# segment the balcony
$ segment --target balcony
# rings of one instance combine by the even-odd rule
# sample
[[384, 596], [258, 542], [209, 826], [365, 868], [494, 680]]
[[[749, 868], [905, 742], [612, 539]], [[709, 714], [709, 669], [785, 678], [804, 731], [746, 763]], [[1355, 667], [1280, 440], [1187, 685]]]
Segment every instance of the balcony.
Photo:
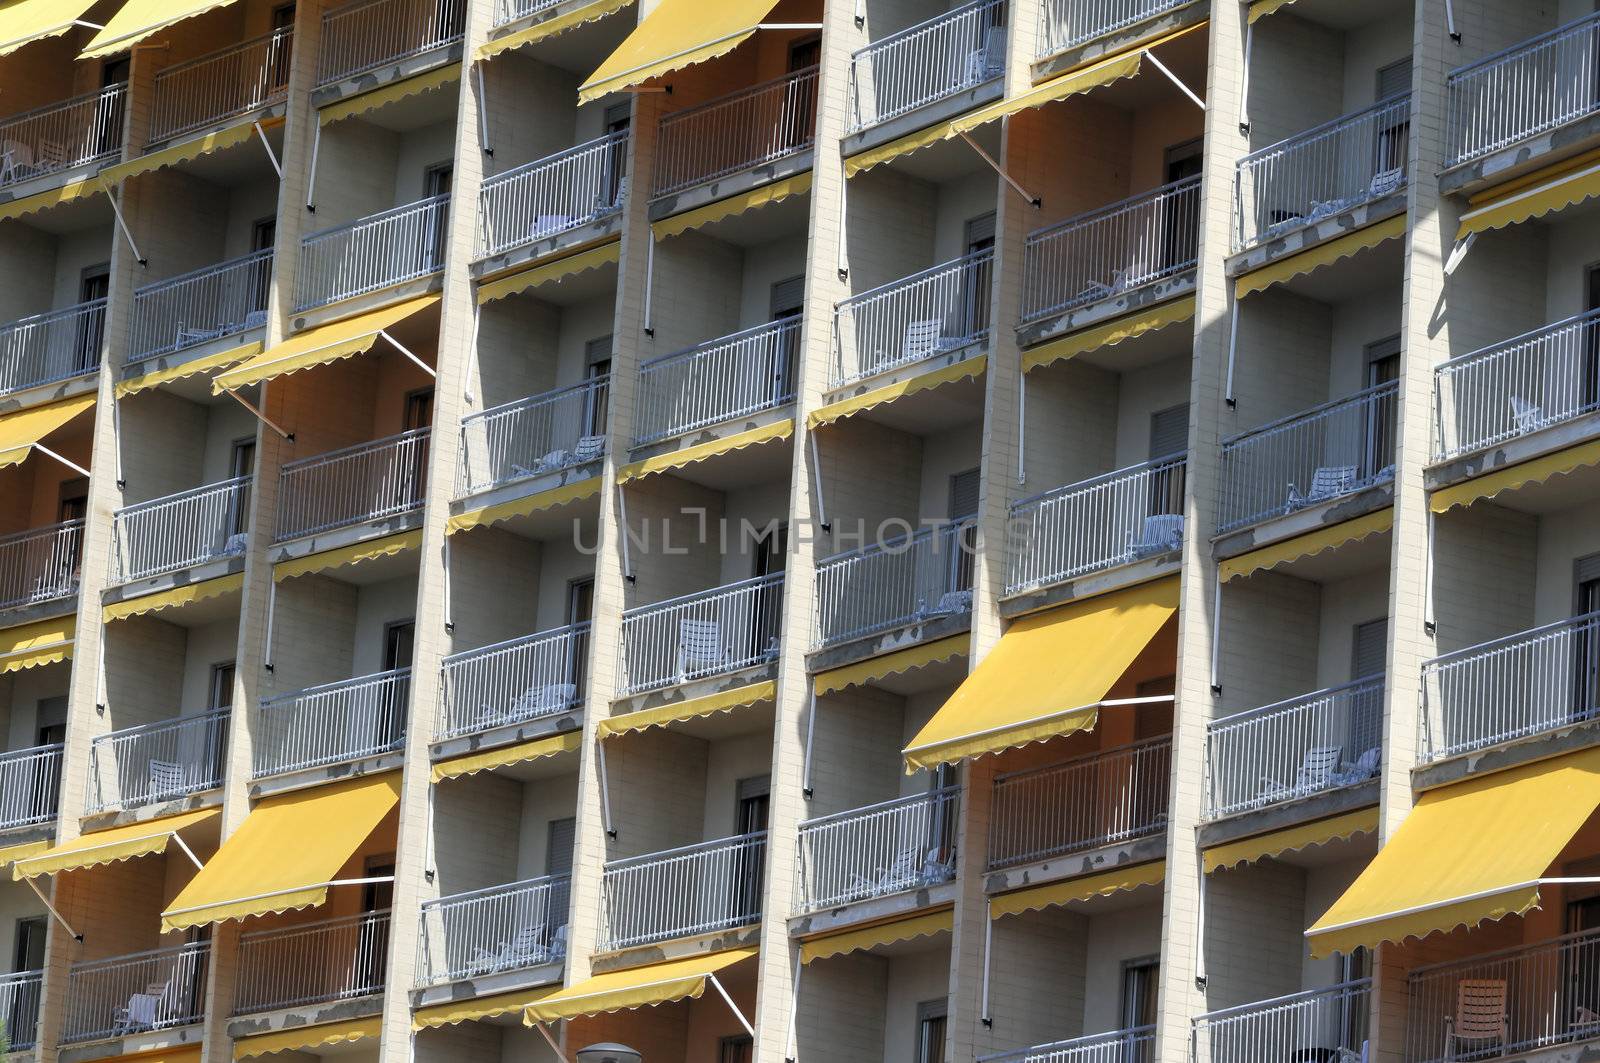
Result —
[[1020, 1050], [978, 1057], [977, 1063], [1154, 1063], [1156, 1056], [1155, 1048], [1156, 1028], [1150, 1025], [1085, 1036]]
[[393, 752], [403, 744], [411, 669], [401, 668], [357, 678], [316, 686], [261, 701], [258, 716], [259, 732], [253, 746], [253, 779], [259, 779]]
[[660, 121], [652, 197], [658, 198], [811, 150], [814, 141], [817, 106], [817, 67], [812, 67], [664, 116]]
[[975, 0], [869, 44], [852, 55], [847, 132], [855, 133], [998, 79], [1005, 73], [1008, 0]]
[[671, 939], [722, 931], [757, 923], [762, 919], [763, 876], [768, 834], [763, 831], [606, 863], [603, 873], [603, 907], [599, 951], [614, 951]]
[[442, 269], [450, 195], [445, 194], [424, 199], [305, 236], [302, 240], [295, 308], [297, 313], [432, 275]]
[[1171, 739], [1161, 737], [1039, 768], [1000, 776], [995, 779], [990, 824], [988, 868], [997, 869], [1132, 841], [1165, 831], [1170, 783]]
[[1371, 981], [1363, 979], [1202, 1014], [1192, 1019], [1194, 1059], [1215, 1063], [1259, 1063], [1264, 1060], [1358, 1060], [1366, 1058], [1370, 1017]]
[[84, 526], [84, 520], [81, 518], [0, 537], [0, 610], [40, 604], [75, 596], [78, 590]]
[[421, 904], [417, 962], [419, 985], [428, 986], [500, 974], [562, 961], [567, 949], [567, 923], [570, 900], [570, 879], [566, 876], [549, 876], [426, 901]]
[[185, 717], [122, 729], [96, 737], [91, 744], [91, 776], [87, 812], [91, 814], [113, 810], [125, 810], [176, 800], [222, 786], [226, 772], [226, 753], [231, 710], [224, 708]]
[[497, 0], [494, 6], [493, 17], [493, 26], [497, 28], [522, 19], [530, 17], [558, 6], [566, 0]]
[[0, 395], [53, 384], [93, 373], [99, 368], [104, 331], [106, 299], [100, 298], [65, 309], [27, 317], [0, 326]]
[[1314, 224], [1357, 207], [1395, 195], [1406, 186], [1411, 95], [1406, 92], [1246, 155], [1236, 166], [1237, 251], [1273, 240], [1291, 230]]
[[770, 322], [640, 364], [640, 390], [635, 445], [645, 445], [787, 404], [794, 400], [794, 379], [803, 322], [798, 316]]
[[136, 288], [127, 359], [131, 363], [171, 353], [264, 326], [273, 265], [273, 250], [267, 249], [222, 263]]
[[403, 514], [422, 507], [425, 487], [430, 430], [424, 428], [283, 464], [281, 471], [275, 543], [337, 528]]
[[626, 200], [629, 181], [625, 178], [630, 135], [623, 130], [484, 179], [479, 192], [477, 258], [481, 259], [566, 233], [619, 213]]
[[983, 250], [867, 291], [836, 304], [834, 318], [836, 361], [830, 369], [829, 387], [837, 388], [867, 377], [937, 357], [987, 340], [990, 328], [990, 296], [993, 261], [993, 250]]
[[119, 84], [0, 120], [0, 188], [121, 156], [127, 86]]
[[114, 540], [113, 570], [115, 583], [126, 583], [184, 569], [207, 562], [242, 556], [246, 545], [252, 477], [244, 476], [136, 504], [116, 511], [113, 524]]
[[813, 648], [821, 649], [914, 623], [968, 614], [972, 605], [975, 520], [969, 519], [918, 532], [912, 535], [818, 561]]
[[154, 78], [148, 143], [159, 143], [285, 101], [292, 59], [293, 31], [292, 25], [159, 71]]
[[63, 744], [55, 743], [0, 754], [0, 831], [53, 822], [58, 814]]
[[1045, 58], [1082, 45], [1096, 38], [1122, 30], [1189, 3], [1192, 0], [1041, 0], [1038, 37], [1038, 58]]
[[8, 1049], [13, 1052], [27, 1052], [36, 1047], [39, 1012], [42, 988], [43, 971], [35, 970], [14, 973], [0, 976], [0, 1018], [6, 1037]]
[[1006, 594], [1017, 594], [1176, 551], [1181, 547], [1184, 529], [1183, 505], [1187, 456], [1177, 455], [1130, 467], [1012, 502], [1009, 515], [1010, 560]]
[[235, 1013], [240, 1015], [307, 1006], [383, 993], [390, 932], [390, 911], [384, 910], [243, 934], [239, 935]]
[[361, 0], [323, 13], [317, 68], [318, 88], [461, 41], [464, 32], [467, 0]]
[[1220, 502], [1219, 533], [1225, 533], [1345, 497], [1393, 480], [1397, 417], [1398, 381], [1390, 381], [1226, 439], [1222, 443], [1222, 497]]
[[606, 445], [606, 413], [609, 407], [609, 376], [602, 376], [463, 417], [456, 490], [458, 499], [520, 480], [551, 474], [597, 461], [604, 456]]
[[782, 613], [784, 577], [780, 572], [628, 610], [623, 615], [621, 635], [622, 664], [619, 697], [695, 680], [712, 677], [776, 660]]
[[1589, 613], [1463, 649], [1423, 662], [1423, 708], [1419, 760], [1427, 763], [1581, 723], [1600, 716], [1600, 613]]
[[1384, 677], [1380, 675], [1214, 720], [1207, 725], [1208, 818], [1220, 818], [1355, 785], [1377, 777], [1381, 759]]
[[1197, 267], [1198, 255], [1201, 176], [1193, 176], [1030, 233], [1025, 242], [1022, 323], [1027, 324], [1113, 299], [1176, 277]]
[[584, 705], [583, 682], [591, 632], [590, 623], [581, 623], [458, 653], [445, 658], [435, 737], [436, 741], [519, 724], [572, 711]]
[[204, 1021], [209, 942], [203, 941], [95, 961], [73, 963], [69, 970], [61, 1039], [63, 1043], [91, 1041], [196, 1024]]
[[812, 912], [948, 882], [955, 878], [955, 850], [961, 788], [949, 787], [806, 821], [800, 824], [796, 899], [801, 911]]

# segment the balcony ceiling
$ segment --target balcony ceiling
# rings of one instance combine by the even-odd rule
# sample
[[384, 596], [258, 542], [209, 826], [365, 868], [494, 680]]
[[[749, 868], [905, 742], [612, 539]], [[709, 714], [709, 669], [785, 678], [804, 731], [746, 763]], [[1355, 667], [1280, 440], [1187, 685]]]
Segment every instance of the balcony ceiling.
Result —
[[[897, 171], [931, 183], [939, 184], [953, 181], [981, 171], [992, 173], [988, 166], [961, 138], [957, 137], [931, 145], [885, 164]], [[970, 133], [972, 137], [992, 158], [999, 159], [1001, 155], [1001, 121], [992, 121]], [[869, 175], [861, 175], [853, 180], [869, 179]]]
[[1390, 0], [1297, 0], [1286, 13], [1335, 29], [1344, 31], [1379, 22], [1398, 15], [1410, 22], [1411, 9], [1397, 6]]
[[[269, 181], [276, 183], [277, 178], [258, 135], [252, 134], [249, 140], [232, 148], [205, 154], [181, 164], [182, 170], [212, 184], [230, 188]], [[283, 139], [283, 123], [264, 130], [275, 155], [280, 161], [284, 158]]]
[[581, 25], [563, 33], [540, 40], [508, 54], [515, 57], [514, 62], [535, 62], [571, 72], [581, 80], [596, 70], [637, 25], [634, 7], [628, 7], [614, 15]]
[[944, 433], [952, 429], [981, 421], [984, 401], [984, 379], [980, 376], [952, 382], [926, 391], [918, 392], [861, 412], [846, 421], [869, 420], [912, 435], [927, 436]]
[[[1121, 79], [1094, 90], [1090, 96], [1093, 100], [1131, 111], [1153, 108], [1186, 108], [1198, 126], [1202, 119], [1200, 110], [1152, 64], [1145, 63], [1137, 77]], [[1207, 95], [1205, 90], [1208, 62], [1209, 34], [1202, 31], [1185, 33], [1159, 46], [1153, 53], [1188, 87], [1203, 98]]]
[[[442, 124], [454, 125], [457, 115], [459, 85], [458, 81], [440, 88], [405, 97], [352, 120], [365, 122], [393, 132], [404, 133]], [[337, 124], [329, 128], [337, 131]]]
[[[790, 196], [776, 203], [766, 205], [701, 227], [698, 231], [725, 243], [744, 248], [754, 248], [785, 239], [803, 238], [808, 230], [811, 200], [809, 194]], [[803, 272], [803, 263], [797, 262], [795, 272]]]
[[1348, 258], [1342, 259], [1309, 273], [1294, 277], [1278, 286], [1292, 292], [1330, 305], [1376, 295], [1399, 303], [1406, 241], [1402, 239], [1390, 239]]

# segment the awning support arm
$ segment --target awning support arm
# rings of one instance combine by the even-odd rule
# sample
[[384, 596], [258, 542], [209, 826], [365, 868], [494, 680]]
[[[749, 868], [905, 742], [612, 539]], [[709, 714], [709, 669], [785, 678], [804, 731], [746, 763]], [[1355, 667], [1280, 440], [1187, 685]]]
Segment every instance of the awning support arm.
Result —
[[40, 443], [36, 443], [32, 446], [44, 455], [53, 459], [84, 477], [90, 477], [90, 471], [75, 463]]
[[1019, 373], [1018, 438], [1017, 480], [1019, 486], [1026, 484], [1026, 470], [1025, 466], [1026, 452], [1026, 371]]
[[31, 875], [25, 880], [47, 910], [75, 940], [81, 943], [84, 939], [83, 935], [75, 930], [66, 920], [39, 888]]
[[307, 211], [314, 214], [316, 210], [314, 195], [321, 136], [321, 125], [319, 121], [315, 129], [310, 164], [306, 197], [306, 207]]
[[1238, 327], [1239, 321], [1239, 302], [1236, 296], [1232, 303], [1227, 367], [1224, 397], [1226, 405], [1233, 408], [1236, 404], [1236, 399], [1234, 393], [1234, 382]]
[[648, 234], [646, 277], [645, 281], [643, 330], [647, 336], [654, 336], [653, 317], [653, 270], [655, 254], [655, 244], [654, 233]]
[[480, 62], [474, 65], [478, 90], [478, 117], [480, 148], [483, 154], [493, 157], [495, 151], [489, 141], [489, 134], [487, 120], [487, 98], [484, 79], [484, 63]]
[[786, 1063], [796, 1063], [796, 1054], [795, 1050], [800, 984], [804, 968], [801, 956], [797, 953], [793, 967], [793, 973], [791, 985], [791, 1006], [788, 1019], [784, 1056]]
[[[331, 880], [319, 883], [311, 883], [238, 898], [233, 898], [225, 903], [235, 904], [269, 899], [302, 892], [306, 890], [351, 885], [392, 884], [396, 879], [391, 875], [337, 880]], [[168, 909], [163, 912], [163, 916], [181, 915], [216, 907], [215, 903], [208, 903], [203, 905]]]
[[540, 1022], [533, 1025], [539, 1031], [559, 1059], [565, 1063], [568, 1059], [558, 1042], [549, 1031], [545, 1023]]
[[282, 167], [269, 141], [259, 120], [252, 123], [269, 160], [281, 182], [283, 174]]
[[1217, 578], [1213, 601], [1211, 633], [1210, 687], [1214, 696], [1220, 694], [1222, 689], [1220, 681], [1220, 640], [1221, 600], [1224, 583], [1222, 579], [1219, 565], [1217, 569]]
[[1456, 25], [1453, 7], [1453, 0], [1445, 0], [1445, 10], [1448, 35], [1453, 42], [1459, 45], [1462, 41], [1462, 36]]
[[609, 791], [607, 766], [604, 739], [597, 739], [596, 744], [599, 772], [599, 779], [603, 830], [608, 838], [614, 839], [618, 836], [612, 824]]
[[392, 346], [431, 377], [437, 379], [437, 371], [400, 343], [385, 330], [380, 330], [378, 335], [384, 339]]
[[122, 444], [120, 433], [120, 403], [112, 403], [112, 412], [114, 447], [114, 453], [116, 461], [116, 485], [119, 491], [126, 491], [126, 482], [123, 463]]
[[991, 156], [965, 131], [961, 131], [960, 135], [970, 148], [975, 152], [1019, 195], [1027, 202], [1036, 209], [1042, 207], [1042, 199], [1031, 194], [1025, 189]]
[[277, 581], [274, 574], [269, 574], [269, 594], [268, 609], [264, 645], [264, 669], [270, 673], [274, 671], [272, 641]]
[[443, 598], [444, 628], [447, 633], [454, 633], [454, 628], [451, 595], [450, 577], [451, 555], [450, 536], [445, 536], [443, 546], [443, 565], [442, 576]]
[[1182, 92], [1198, 107], [1203, 111], [1208, 110], [1205, 101], [1194, 92], [1181, 80], [1150, 50], [1146, 50], [1143, 55]]
[[714, 973], [707, 976], [708, 980], [716, 989], [740, 1023], [751, 1037], [755, 1038], [755, 1032], [752, 1025], [735, 1003]]
[[117, 199], [103, 177], [97, 178], [111, 204], [118, 227], [133, 252], [136, 260], [141, 267], [147, 267], [148, 261], [141, 253], [126, 222]]
[[814, 686], [809, 701], [809, 705], [804, 753], [803, 776], [803, 798], [811, 799], [814, 793], [812, 782], [812, 762], [817, 710], [817, 697]]
[[240, 395], [236, 391], [225, 389], [226, 393], [234, 398], [259, 420], [285, 440], [292, 442], [295, 437], [293, 433], [287, 431], [276, 424], [254, 405]]
[[811, 452], [814, 483], [817, 498], [818, 522], [820, 529], [826, 532], [831, 532], [831, 522], [827, 519], [823, 491], [817, 434], [815, 430], [808, 430], [808, 435]]
[[983, 1026], [992, 1028], [993, 1022], [990, 1007], [990, 985], [993, 923], [992, 900], [985, 900], [985, 928], [983, 950], [980, 1020]]
[[197, 870], [203, 870], [204, 866], [193, 851], [178, 833], [174, 832], [171, 836], [171, 840], [179, 847], [195, 866]]
[[620, 536], [623, 558], [623, 575], [625, 580], [631, 583], [635, 581], [635, 575], [632, 569], [629, 545], [629, 537], [631, 533], [627, 520], [626, 501], [626, 489], [621, 483], [617, 484]]
[[1465, 238], [1455, 243], [1449, 255], [1443, 268], [1446, 276], [1451, 276], [1460, 266], [1476, 241], [1478, 233], [1474, 231], [1468, 234]]
[[1248, 136], [1250, 129], [1248, 110], [1248, 101], [1250, 85], [1250, 72], [1253, 49], [1253, 24], [1247, 24], [1245, 37], [1243, 69], [1240, 90], [1240, 105], [1238, 119], [1238, 126], [1241, 136]]
[[1438, 516], [1430, 510], [1427, 516], [1428, 520], [1425, 565], [1424, 624], [1425, 632], [1431, 636], [1436, 630], [1436, 619], [1434, 609], [1434, 572], [1437, 522]]

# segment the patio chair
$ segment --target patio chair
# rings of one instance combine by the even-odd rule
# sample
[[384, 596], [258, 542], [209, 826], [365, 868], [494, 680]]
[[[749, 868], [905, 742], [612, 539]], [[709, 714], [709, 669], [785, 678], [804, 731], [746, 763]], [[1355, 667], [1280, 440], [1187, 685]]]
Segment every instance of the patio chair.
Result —
[[1301, 764], [1296, 771], [1294, 781], [1288, 784], [1269, 776], [1263, 776], [1261, 780], [1262, 788], [1258, 796], [1263, 803], [1291, 799], [1311, 794], [1328, 786], [1342, 756], [1342, 746], [1311, 747], [1305, 754]]
[[1353, 785], [1364, 781], [1376, 775], [1381, 757], [1381, 748], [1374, 747], [1366, 750], [1353, 762], [1346, 767], [1333, 773], [1332, 780], [1336, 785]]
[[915, 360], [935, 353], [941, 348], [941, 339], [942, 319], [926, 319], [911, 322], [907, 325], [902, 348], [902, 357], [907, 360]]
[[474, 971], [493, 973], [524, 966], [531, 966], [545, 961], [548, 951], [545, 946], [545, 928], [541, 925], [527, 925], [518, 929], [512, 938], [502, 943], [495, 949], [478, 948], [473, 951], [472, 966]]
[[699, 675], [710, 674], [731, 664], [732, 658], [723, 642], [720, 621], [685, 619], [680, 621], [677, 660], [677, 668], [680, 681]]
[[151, 760], [148, 765], [149, 783], [149, 797], [159, 798], [181, 794], [185, 788], [185, 773], [182, 765], [177, 762], [162, 760]]
[[1006, 31], [1004, 26], [992, 26], [986, 32], [983, 45], [968, 54], [965, 66], [965, 82], [969, 87], [981, 84], [1001, 74], [1004, 69], [1006, 42]]
[[1400, 168], [1394, 168], [1380, 172], [1373, 177], [1368, 190], [1369, 197], [1375, 199], [1388, 195], [1399, 189], [1404, 180], [1404, 170]]
[[114, 1008], [113, 1017], [114, 1033], [121, 1034], [154, 1028], [160, 1017], [160, 1006], [168, 991], [170, 984], [170, 978], [168, 982], [148, 983], [144, 992], [131, 994], [125, 1007]]
[[1517, 431], [1522, 434], [1530, 433], [1543, 427], [1547, 420], [1541, 407], [1516, 395], [1509, 398], [1514, 425]]
[[561, 710], [572, 704], [576, 694], [576, 685], [568, 683], [532, 685], [512, 702], [513, 715], [537, 715]]
[[580, 437], [575, 449], [571, 452], [570, 459], [574, 464], [581, 464], [596, 460], [603, 456], [606, 443], [606, 437], [602, 435], [588, 435]]
[[59, 141], [44, 139], [40, 143], [33, 162], [33, 170], [36, 175], [56, 171], [67, 167], [70, 156], [67, 147]]
[[1353, 465], [1339, 466], [1319, 467], [1314, 472], [1309, 490], [1302, 493], [1294, 483], [1290, 484], [1286, 508], [1288, 512], [1334, 498], [1351, 490], [1356, 480], [1357, 468]]
[[883, 869], [874, 876], [852, 873], [848, 889], [850, 895], [860, 897], [874, 897], [901, 890], [920, 883], [927, 859], [937, 857], [937, 850], [932, 850], [925, 857], [920, 845], [911, 845], [902, 849], [888, 867]]
[[1507, 1001], [1507, 982], [1503, 979], [1464, 979], [1458, 982], [1455, 1013], [1444, 1018], [1444, 1060], [1456, 1061], [1458, 1045], [1467, 1041], [1467, 1052], [1471, 1058], [1485, 1058], [1491, 1048], [1498, 1047], [1497, 1055], [1505, 1056], [1510, 1040]]
[[535, 240], [554, 235], [572, 226], [574, 219], [568, 215], [551, 214], [537, 216], [528, 237]]
[[1145, 516], [1141, 532], [1129, 534], [1127, 551], [1133, 560], [1180, 548], [1183, 536], [1184, 518], [1182, 514], [1158, 514]]

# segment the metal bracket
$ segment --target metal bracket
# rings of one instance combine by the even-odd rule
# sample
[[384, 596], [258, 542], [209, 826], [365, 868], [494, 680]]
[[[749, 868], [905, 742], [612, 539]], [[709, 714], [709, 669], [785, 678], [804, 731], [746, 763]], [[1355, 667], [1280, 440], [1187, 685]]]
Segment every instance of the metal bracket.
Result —
[[1195, 93], [1170, 70], [1153, 52], [1147, 50], [1143, 55], [1182, 92], [1203, 111], [1207, 110], [1207, 106], [1204, 100]]
[[280, 181], [282, 180], [283, 174], [282, 167], [267, 138], [261, 123], [258, 119], [253, 124], [255, 130]]
[[1016, 192], [1034, 208], [1038, 209], [1042, 207], [1042, 199], [1031, 194], [1012, 178], [1000, 164], [984, 150], [968, 132], [962, 131], [960, 135], [970, 148], [975, 152]]
[[105, 192], [114, 212], [115, 219], [121, 232], [134, 254], [136, 260], [141, 267], [148, 267], [148, 261], [140, 252], [122, 213], [118, 202], [110, 187], [106, 183], [103, 177], [96, 177]]
[[33, 448], [48, 457], [52, 458], [73, 471], [84, 477], [90, 477], [90, 471], [68, 459], [40, 443], [34, 443]]
[[293, 442], [295, 438], [293, 433], [285, 430], [270, 419], [260, 410], [234, 390], [224, 389], [226, 394], [230, 395], [263, 423], [287, 441]]
[[377, 334], [403, 355], [415, 364], [431, 377], [437, 379], [437, 372], [420, 358], [393, 338], [387, 331], [381, 330]]
[[750, 1036], [754, 1039], [755, 1033], [753, 1026], [734, 1002], [715, 974], [711, 974], [707, 976], [711, 984], [715, 987], [734, 1015]]
[[827, 518], [823, 490], [817, 434], [815, 430], [808, 430], [808, 437], [811, 451], [814, 485], [817, 497], [818, 523], [821, 530], [831, 533], [832, 528], [831, 523]]
[[1443, 268], [1444, 273], [1447, 277], [1452, 276], [1462, 263], [1476, 241], [1479, 234], [1475, 231], [1469, 233], [1466, 237], [1455, 244], [1450, 253]]
[[618, 835], [612, 824], [604, 740], [597, 739], [596, 747], [599, 764], [599, 778], [601, 797], [603, 828], [607, 837], [614, 840]]
[[74, 940], [80, 943], [84, 941], [84, 936], [73, 928], [38, 887], [33, 877], [29, 876], [25, 880], [49, 913], [64, 927]]

